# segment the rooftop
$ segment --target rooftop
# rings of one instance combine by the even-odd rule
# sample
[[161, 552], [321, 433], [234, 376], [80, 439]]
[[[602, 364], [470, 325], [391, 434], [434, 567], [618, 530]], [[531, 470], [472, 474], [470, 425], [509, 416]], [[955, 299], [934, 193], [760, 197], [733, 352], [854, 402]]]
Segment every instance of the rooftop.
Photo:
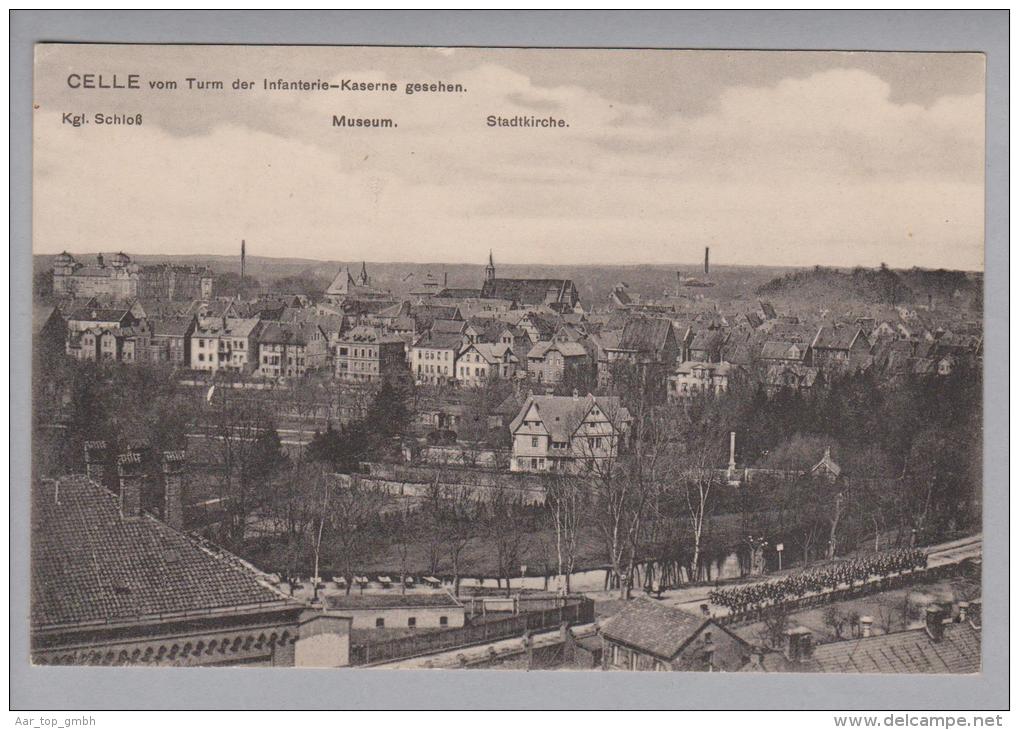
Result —
[[463, 608], [461, 604], [447, 591], [437, 591], [426, 593], [409, 593], [403, 594], [395, 590], [391, 593], [352, 593], [348, 595], [328, 595], [323, 598], [328, 610], [368, 610], [392, 608]]
[[249, 569], [238, 558], [203, 546], [148, 515], [128, 520], [121, 516], [117, 497], [85, 476], [78, 475], [40, 482], [33, 486], [32, 533], [32, 597], [31, 620], [33, 629], [96, 623], [113, 623], [158, 618], [168, 614], [205, 613], [218, 609], [256, 608], [270, 604], [286, 605], [293, 602], [270, 587], [253, 567]]
[[642, 597], [633, 601], [605, 623], [601, 632], [606, 638], [623, 643], [666, 660], [673, 659], [706, 622], [705, 618], [680, 609], [666, 606]]

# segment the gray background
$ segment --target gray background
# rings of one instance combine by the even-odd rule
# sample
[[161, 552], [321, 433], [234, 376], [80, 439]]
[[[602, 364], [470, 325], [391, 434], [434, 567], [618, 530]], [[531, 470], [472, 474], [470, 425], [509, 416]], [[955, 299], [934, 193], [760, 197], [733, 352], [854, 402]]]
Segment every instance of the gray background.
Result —
[[[11, 15], [11, 538], [11, 709], [219, 708], [272, 709], [436, 708], [847, 709], [937, 710], [1008, 708], [1008, 412], [1008, 233], [1008, 11], [757, 11], [585, 12], [545, 11], [345, 12], [13, 11]], [[984, 568], [985, 572], [983, 674], [977, 677], [705, 674], [683, 673], [327, 670], [36, 668], [28, 664], [31, 294], [31, 122], [33, 43], [44, 41], [93, 42], [528, 46], [977, 51], [987, 56], [987, 153], [985, 365], [985, 401]]]

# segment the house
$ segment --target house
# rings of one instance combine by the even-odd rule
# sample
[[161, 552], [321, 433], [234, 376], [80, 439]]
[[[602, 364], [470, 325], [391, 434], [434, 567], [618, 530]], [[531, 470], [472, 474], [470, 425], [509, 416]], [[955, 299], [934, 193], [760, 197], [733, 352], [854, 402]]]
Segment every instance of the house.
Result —
[[318, 325], [269, 322], [264, 325], [258, 337], [258, 374], [264, 377], [276, 378], [283, 377], [302, 377], [308, 372], [326, 367], [328, 356], [328, 336]]
[[676, 608], [665, 606], [648, 598], [642, 597], [628, 603], [621, 611], [607, 620], [601, 629], [603, 669], [634, 671], [738, 671], [747, 663], [752, 652], [748, 643], [711, 619]]
[[[607, 367], [605, 377], [611, 381], [611, 370], [619, 364], [623, 363], [636, 367], [643, 377], [652, 365], [659, 365], [671, 368], [680, 354], [680, 349], [671, 323], [668, 319], [635, 317], [628, 320], [624, 326], [618, 342], [615, 346], [604, 345]], [[599, 362], [599, 379], [602, 379], [602, 368]]]
[[810, 469], [811, 476], [820, 478], [831, 483], [836, 482], [842, 475], [843, 471], [841, 467], [832, 459], [830, 447], [826, 447], [822, 459]]
[[819, 374], [819, 369], [804, 365], [792, 363], [776, 363], [767, 366], [764, 375], [764, 385], [769, 395], [774, 395], [783, 389], [804, 392], [812, 388]]
[[724, 348], [729, 338], [729, 333], [722, 329], [699, 329], [694, 335], [687, 348], [687, 359], [702, 362], [719, 362]]
[[474, 387], [482, 385], [490, 378], [509, 379], [515, 375], [519, 361], [508, 344], [476, 342], [465, 346], [456, 363], [456, 379], [461, 385]]
[[789, 341], [768, 340], [763, 345], [758, 359], [764, 364], [769, 366], [777, 363], [800, 364], [805, 364], [809, 350], [807, 346], [801, 343]]
[[152, 319], [148, 320], [150, 327], [150, 349], [149, 360], [153, 362], [164, 362], [179, 366], [186, 367], [190, 365], [190, 343], [191, 337], [197, 324], [196, 317], [175, 317]]
[[67, 319], [67, 331], [73, 333], [97, 328], [112, 329], [131, 326], [138, 323], [139, 319], [132, 314], [129, 307], [108, 307], [94, 306], [81, 308], [72, 312]]
[[438, 332], [433, 329], [419, 337], [413, 344], [410, 351], [410, 360], [411, 370], [416, 382], [439, 384], [448, 383], [456, 379], [456, 366], [463, 340], [458, 332]]
[[358, 324], [342, 336], [337, 345], [334, 358], [336, 379], [348, 382], [378, 382], [397, 377], [407, 372], [404, 341], [396, 336], [382, 334], [377, 328]]
[[257, 318], [216, 318], [200, 318], [191, 335], [191, 369], [215, 373], [221, 370], [239, 373], [250, 373], [256, 370], [258, 353], [258, 335], [263, 324]]
[[393, 591], [379, 593], [329, 594], [323, 600], [329, 613], [352, 618], [352, 630], [413, 629], [431, 629], [462, 628], [465, 624], [466, 613], [464, 605], [457, 600], [446, 590], [423, 592], [416, 591], [404, 593]]
[[539, 382], [544, 383], [557, 384], [566, 379], [575, 378], [588, 371], [591, 366], [591, 359], [586, 349], [579, 342], [554, 340], [547, 342], [539, 342], [531, 348], [526, 357], [528, 374]]
[[582, 398], [575, 396], [531, 395], [527, 398], [509, 427], [512, 438], [511, 471], [541, 472], [548, 471], [575, 472], [594, 468], [616, 457], [625, 445], [631, 419], [629, 412], [616, 397], [597, 397], [590, 395]]
[[834, 326], [822, 325], [810, 345], [811, 363], [814, 367], [825, 368], [852, 366], [859, 366], [870, 353], [870, 343], [860, 327], [856, 326], [838, 325]]
[[671, 402], [702, 393], [718, 395], [729, 390], [730, 380], [736, 377], [737, 368], [730, 363], [726, 362], [715, 363], [709, 362], [687, 361], [680, 364], [667, 378], [668, 386], [667, 396]]
[[[349, 664], [350, 619], [326, 615], [274, 588], [269, 576], [214, 545], [193, 539], [143, 508], [143, 494], [148, 490], [133, 454], [117, 459], [118, 495], [84, 474], [39, 481], [32, 487], [32, 562], [30, 636], [32, 662], [37, 665], [260, 666], [344, 666]], [[170, 472], [156, 490], [172, 495]], [[164, 458], [164, 464], [180, 463]]]
[[496, 278], [494, 261], [490, 252], [489, 262], [486, 268], [486, 278], [482, 286], [480, 297], [484, 299], [497, 299], [514, 301], [516, 307], [524, 307], [547, 306], [558, 312], [571, 311], [580, 301], [579, 293], [571, 279], [524, 279]]

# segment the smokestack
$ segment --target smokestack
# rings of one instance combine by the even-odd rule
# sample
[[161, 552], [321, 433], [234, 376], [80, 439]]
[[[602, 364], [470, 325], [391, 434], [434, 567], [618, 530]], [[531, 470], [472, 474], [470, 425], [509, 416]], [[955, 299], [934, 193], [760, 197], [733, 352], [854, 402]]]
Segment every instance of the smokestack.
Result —
[[121, 514], [124, 519], [135, 519], [141, 515], [141, 498], [143, 474], [142, 469], [142, 460], [139, 453], [132, 451], [120, 455], [117, 459], [117, 467], [120, 486], [120, 504]]
[[245, 275], [246, 244], [246, 242], [242, 238], [241, 252], [241, 256], [240, 277], [241, 283], [243, 286]]
[[443, 287], [444, 289], [448, 287], [448, 271], [444, 271], [443, 274]]
[[86, 476], [93, 481], [102, 485], [106, 477], [107, 445], [106, 441], [86, 441], [84, 444], [84, 453]]
[[676, 296], [679, 297], [681, 292], [682, 280], [681, 272], [676, 270]]
[[172, 528], [178, 530], [183, 530], [183, 481], [186, 456], [184, 451], [165, 451], [162, 455], [162, 468], [164, 485], [163, 494], [162, 516], [165, 523]]
[[704, 273], [706, 277], [709, 273], [709, 256], [710, 248], [706, 246], [705, 250], [704, 269]]

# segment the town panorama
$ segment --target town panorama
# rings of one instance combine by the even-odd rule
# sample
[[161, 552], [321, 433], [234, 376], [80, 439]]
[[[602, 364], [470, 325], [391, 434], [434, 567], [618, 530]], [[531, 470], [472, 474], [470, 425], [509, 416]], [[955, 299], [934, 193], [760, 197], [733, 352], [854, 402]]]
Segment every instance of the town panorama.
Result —
[[31, 655], [36, 664], [192, 666], [224, 665], [419, 668], [970, 673], [980, 669], [982, 274], [940, 269], [715, 266], [710, 249], [687, 251], [688, 266], [503, 266], [498, 248], [475, 265], [293, 262], [237, 240], [237, 256], [153, 256], [111, 251], [35, 256]]

